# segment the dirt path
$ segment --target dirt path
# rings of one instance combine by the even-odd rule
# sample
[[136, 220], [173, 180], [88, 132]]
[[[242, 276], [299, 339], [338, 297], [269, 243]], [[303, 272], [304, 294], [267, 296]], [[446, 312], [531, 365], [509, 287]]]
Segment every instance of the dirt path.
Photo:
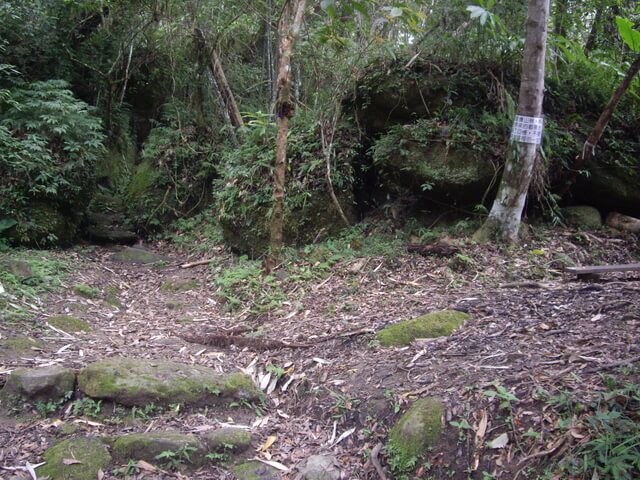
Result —
[[[251, 424], [257, 449], [270, 436], [277, 437], [270, 447], [254, 455], [281, 463], [293, 469], [282, 478], [296, 478], [296, 466], [311, 454], [330, 453], [337, 456], [344, 478], [379, 479], [366, 455], [386, 435], [387, 428], [413, 399], [431, 395], [442, 397], [448, 406], [445, 422], [465, 420], [473, 429], [486, 416], [490, 438], [508, 428], [498, 411], [498, 400], [488, 398], [484, 391], [500, 387], [516, 396], [512, 415], [515, 431], [522, 433], [533, 427], [550, 435], [542, 439], [523, 438], [501, 450], [475, 449], [473, 436], [449, 427], [441, 448], [434, 451], [431, 470], [422, 478], [468, 478], [465, 469], [476, 467], [475, 479], [485, 469], [508, 479], [548, 455], [538, 455], [554, 435], [554, 418], [540, 400], [541, 392], [585, 391], [617, 362], [640, 356], [640, 278], [631, 274], [614, 274], [594, 283], [576, 282], [560, 272], [554, 254], [560, 252], [584, 264], [593, 256], [594, 245], [574, 242], [571, 232], [559, 234], [505, 256], [470, 245], [463, 254], [472, 261], [457, 273], [448, 259], [407, 254], [396, 258], [368, 257], [337, 263], [328, 275], [316, 280], [281, 279], [286, 302], [262, 315], [240, 307], [232, 311], [211, 285], [216, 274], [206, 265], [182, 270], [178, 265], [195, 259], [155, 246], [171, 258], [164, 266], [131, 265], [112, 260], [114, 250], [100, 248], [61, 253], [73, 268], [61, 292], [50, 294], [33, 323], [0, 326], [3, 338], [26, 333], [44, 342], [42, 348], [21, 356], [2, 358], [4, 373], [20, 366], [31, 367], [57, 363], [76, 369], [98, 359], [120, 356], [166, 359], [209, 366], [224, 372], [244, 369], [263, 382], [269, 396], [263, 412], [238, 413], [237, 418], [216, 418], [212, 412], [153, 412], [132, 422], [100, 421], [93, 425], [65, 410], [45, 419], [5, 418], [0, 425], [0, 465], [8, 467], [41, 462], [41, 454], [52, 441], [72, 435], [108, 435], [116, 433], [173, 430], [188, 432], [220, 421]], [[469, 312], [473, 318], [450, 337], [417, 342], [406, 348], [386, 349], [377, 345], [372, 332], [394, 322], [446, 307]], [[637, 239], [593, 238], [603, 258], [620, 262], [639, 258]], [[48, 316], [73, 315], [89, 322], [92, 332], [65, 335], [46, 326]], [[184, 340], [231, 333], [253, 339], [242, 345], [204, 345]], [[221, 468], [211, 467], [183, 477], [209, 479], [233, 478]], [[82, 298], [72, 287], [82, 283], [100, 289], [99, 298]], [[268, 339], [293, 344], [293, 348], [262, 349]], [[220, 250], [216, 261], [220, 266], [232, 260]], [[543, 253], [531, 253], [534, 248], [545, 248]]]

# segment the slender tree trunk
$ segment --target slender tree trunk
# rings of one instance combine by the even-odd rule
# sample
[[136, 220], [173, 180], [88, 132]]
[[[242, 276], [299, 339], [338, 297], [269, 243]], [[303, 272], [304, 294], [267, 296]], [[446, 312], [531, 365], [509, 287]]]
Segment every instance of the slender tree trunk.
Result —
[[208, 61], [208, 65], [227, 113], [231, 125], [236, 129], [243, 126], [243, 121], [233, 93], [226, 78], [222, 64], [218, 55], [214, 48], [207, 48], [206, 40], [203, 32], [199, 29], [195, 29], [195, 36], [202, 55], [206, 57]]
[[[517, 151], [507, 159], [498, 193], [488, 217], [483, 225], [473, 237], [478, 241], [488, 241], [494, 239], [501, 241], [514, 242], [518, 240], [519, 229], [528, 189], [530, 184], [538, 150], [538, 143], [519, 142]], [[518, 116], [541, 118], [544, 92], [545, 62], [547, 26], [549, 15], [549, 0], [529, 0], [525, 43], [519, 97]]]
[[595, 149], [615, 110], [622, 97], [630, 86], [634, 78], [640, 70], [640, 55], [637, 55], [635, 60], [631, 65], [624, 79], [612, 95], [610, 99], [584, 143], [582, 154], [577, 157], [571, 169], [571, 175], [561, 192], [562, 195], [567, 192], [576, 180], [580, 170], [583, 169], [595, 154]]
[[306, 0], [285, 0], [285, 2], [279, 27], [280, 36], [279, 47], [279, 63], [276, 87], [277, 91], [275, 106], [277, 132], [276, 143], [276, 154], [273, 184], [273, 205], [271, 222], [270, 249], [264, 265], [265, 272], [269, 272], [277, 265], [283, 242], [284, 190], [286, 169], [286, 160], [287, 138], [289, 121], [295, 112], [295, 100], [292, 94], [292, 58], [293, 48], [300, 30], [306, 6]]
[[553, 20], [554, 28], [554, 34], [558, 36], [567, 37], [567, 24], [568, 4], [568, 0], [556, 0], [555, 4], [554, 21]]

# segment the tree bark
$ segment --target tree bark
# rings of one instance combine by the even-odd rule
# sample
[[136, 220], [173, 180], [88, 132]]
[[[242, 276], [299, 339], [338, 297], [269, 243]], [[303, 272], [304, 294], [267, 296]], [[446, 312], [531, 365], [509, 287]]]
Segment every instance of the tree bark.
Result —
[[270, 250], [264, 264], [264, 270], [268, 273], [277, 265], [283, 243], [284, 189], [285, 184], [287, 139], [289, 121], [295, 113], [295, 99], [292, 94], [292, 57], [294, 45], [300, 30], [306, 6], [306, 0], [285, 0], [279, 27], [280, 36], [279, 47], [279, 59], [278, 74], [276, 84], [276, 97], [275, 106], [277, 133], [275, 167], [273, 181], [273, 204], [270, 234]]
[[207, 48], [206, 40], [203, 32], [199, 29], [195, 29], [195, 37], [202, 54], [206, 56], [209, 68], [214, 79], [219, 93], [225, 107], [231, 125], [236, 129], [243, 126], [243, 121], [233, 93], [226, 78], [222, 64], [218, 55], [214, 48]]
[[[515, 153], [507, 159], [498, 193], [488, 217], [480, 229], [475, 233], [474, 238], [478, 241], [498, 240], [499, 241], [514, 242], [518, 240], [521, 218], [536, 159], [538, 148], [538, 144], [519, 142]], [[518, 114], [529, 117], [541, 117], [544, 90], [546, 42], [550, 0], [529, 0], [525, 43], [522, 67]]]
[[571, 174], [560, 194], [566, 193], [575, 182], [578, 174], [595, 154], [595, 149], [615, 110], [622, 97], [630, 86], [634, 78], [640, 70], [640, 53], [631, 65], [625, 77], [613, 94], [584, 143], [582, 154], [577, 157], [571, 169]]

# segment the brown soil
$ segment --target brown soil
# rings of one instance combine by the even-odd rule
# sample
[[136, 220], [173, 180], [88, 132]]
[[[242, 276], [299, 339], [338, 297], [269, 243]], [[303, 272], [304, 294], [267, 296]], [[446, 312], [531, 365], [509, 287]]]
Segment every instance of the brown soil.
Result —
[[[209, 366], [225, 372], [244, 369], [263, 381], [269, 364], [286, 370], [269, 395], [262, 418], [250, 410], [226, 411], [222, 416], [202, 411], [151, 413], [147, 419], [114, 421], [107, 406], [98, 420], [74, 416], [69, 408], [47, 418], [5, 418], [0, 424], [0, 466], [14, 467], [41, 462], [41, 454], [53, 441], [73, 435], [96, 435], [171, 430], [194, 432], [228, 421], [252, 425], [257, 449], [270, 435], [278, 437], [266, 451], [254, 451], [256, 457], [279, 462], [292, 470], [282, 478], [297, 478], [296, 466], [311, 454], [330, 453], [337, 456], [345, 479], [380, 479], [367, 455], [386, 435], [388, 428], [412, 400], [429, 394], [443, 398], [448, 408], [444, 422], [466, 420], [472, 428], [464, 433], [448, 425], [441, 447], [433, 451], [430, 470], [419, 468], [416, 478], [482, 478], [482, 471], [495, 473], [495, 478], [535, 478], [532, 472], [580, 440], [579, 434], [569, 436], [556, 428], [557, 416], [539, 400], [539, 392], [590, 392], [600, 384], [600, 373], [612, 373], [626, 360], [640, 357], [640, 275], [631, 273], [606, 274], [596, 281], [578, 281], [563, 272], [555, 257], [561, 252], [580, 264], [637, 262], [640, 254], [638, 238], [556, 231], [507, 253], [488, 246], [461, 245], [460, 252], [472, 261], [453, 271], [447, 258], [409, 253], [396, 258], [369, 258], [340, 262], [326, 278], [304, 283], [283, 280], [288, 300], [282, 307], [260, 315], [245, 309], [231, 312], [212, 286], [212, 274], [207, 264], [181, 270], [180, 264], [199, 260], [160, 243], [152, 248], [176, 260], [167, 266], [124, 265], [111, 261], [112, 249], [101, 248], [58, 253], [74, 266], [63, 290], [49, 295], [30, 323], [0, 325], [2, 338], [24, 334], [43, 341], [45, 347], [19, 357], [0, 358], [2, 377], [13, 368], [59, 364], [78, 369], [92, 361], [117, 356], [160, 358]], [[472, 319], [448, 338], [415, 341], [409, 348], [385, 349], [377, 346], [372, 332], [394, 322], [448, 307], [471, 313]], [[72, 315], [87, 321], [94, 331], [64, 335], [46, 327], [47, 316]], [[511, 403], [513, 426], [507, 425], [508, 414], [483, 392], [502, 386], [519, 399]], [[72, 290], [80, 282], [106, 291], [118, 288], [117, 302], [79, 297]], [[509, 430], [511, 442], [503, 449], [488, 449], [474, 435], [485, 416], [487, 421], [485, 441]], [[208, 467], [181, 478], [215, 479], [234, 478], [219, 467]], [[187, 291], [168, 291], [162, 283], [197, 279], [197, 287]], [[231, 255], [219, 249], [208, 254], [226, 262]], [[537, 439], [521, 435], [530, 428], [543, 434]], [[353, 433], [335, 445], [335, 438], [355, 427]], [[384, 451], [379, 460], [386, 468]], [[105, 471], [105, 479], [117, 478]]]

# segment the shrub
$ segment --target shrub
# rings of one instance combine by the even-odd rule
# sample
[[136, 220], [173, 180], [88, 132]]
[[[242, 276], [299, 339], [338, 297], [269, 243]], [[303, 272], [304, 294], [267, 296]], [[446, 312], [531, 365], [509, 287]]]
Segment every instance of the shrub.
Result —
[[[94, 180], [93, 169], [96, 161], [103, 152], [103, 138], [100, 121], [90, 110], [88, 105], [75, 98], [65, 82], [60, 80], [25, 84], [10, 90], [0, 100], [0, 214], [0, 218], [8, 218], [17, 221], [16, 229], [18, 240], [38, 243], [56, 241], [56, 236], [69, 228], [67, 221], [58, 219], [56, 213], [81, 212], [90, 195]], [[38, 208], [39, 204], [47, 211]]]

